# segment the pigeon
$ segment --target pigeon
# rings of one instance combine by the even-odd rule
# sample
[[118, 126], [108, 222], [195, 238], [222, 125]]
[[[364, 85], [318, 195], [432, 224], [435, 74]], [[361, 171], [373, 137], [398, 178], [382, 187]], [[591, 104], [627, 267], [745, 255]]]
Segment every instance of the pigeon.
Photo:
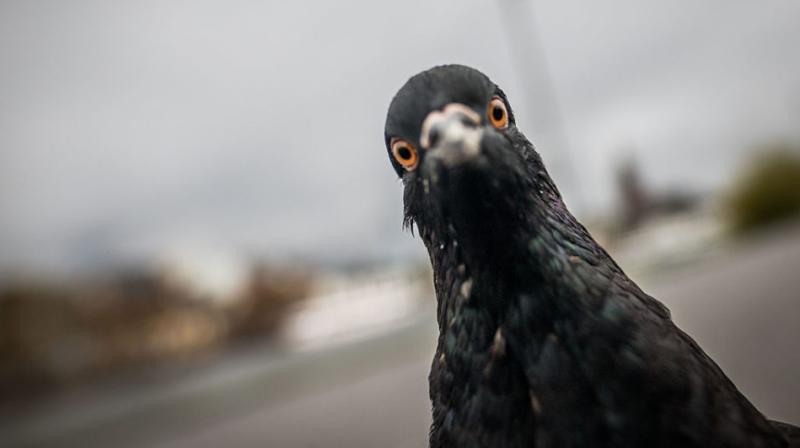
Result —
[[437, 302], [438, 341], [429, 376], [432, 422], [429, 437], [430, 447], [800, 447], [800, 428], [769, 420], [756, 409], [697, 343], [673, 323], [668, 308], [640, 289], [567, 209], [537, 150], [517, 127], [511, 105], [504, 91], [478, 70], [460, 65], [442, 65], [412, 76], [391, 100], [385, 124], [385, 143], [390, 162], [403, 184], [404, 227], [417, 231], [429, 254]]

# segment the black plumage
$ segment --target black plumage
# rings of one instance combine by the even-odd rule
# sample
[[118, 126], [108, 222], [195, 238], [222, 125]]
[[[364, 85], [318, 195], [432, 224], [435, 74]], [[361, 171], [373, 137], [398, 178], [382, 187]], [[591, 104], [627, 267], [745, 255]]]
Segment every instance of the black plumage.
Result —
[[515, 125], [513, 113], [504, 92], [478, 70], [450, 64], [434, 68], [412, 77], [391, 101], [385, 128], [386, 145], [393, 165], [404, 184], [404, 209], [406, 226], [415, 226], [429, 253], [434, 273], [439, 339], [429, 378], [433, 413], [430, 441], [431, 447], [765, 447], [800, 446], [797, 427], [768, 421], [740, 392], [698, 345], [672, 322], [668, 309], [634, 284], [566, 208], [537, 151]]

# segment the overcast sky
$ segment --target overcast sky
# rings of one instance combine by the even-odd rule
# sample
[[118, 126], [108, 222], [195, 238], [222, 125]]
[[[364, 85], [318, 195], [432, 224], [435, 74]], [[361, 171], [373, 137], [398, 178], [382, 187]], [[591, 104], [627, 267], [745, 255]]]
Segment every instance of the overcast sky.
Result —
[[[410, 75], [436, 64], [458, 62], [481, 68], [507, 91], [523, 131], [534, 141], [573, 205], [581, 203], [588, 212], [602, 211], [613, 203], [612, 167], [632, 152], [654, 187], [719, 188], [759, 142], [800, 139], [800, 3], [794, 0], [757, 2], [693, 1], [536, 2], [529, 8], [513, 0], [491, 2], [474, 0], [379, 2], [367, 0], [300, 2], [206, 1], [122, 1], [5, 1], [0, 4], [0, 268], [54, 269], [156, 258], [170, 252], [239, 254], [277, 258], [288, 256], [339, 260], [402, 257], [421, 253], [421, 243], [401, 231], [401, 184], [396, 180], [383, 148], [382, 125], [390, 98]], [[566, 168], [570, 153], [575, 177]]]

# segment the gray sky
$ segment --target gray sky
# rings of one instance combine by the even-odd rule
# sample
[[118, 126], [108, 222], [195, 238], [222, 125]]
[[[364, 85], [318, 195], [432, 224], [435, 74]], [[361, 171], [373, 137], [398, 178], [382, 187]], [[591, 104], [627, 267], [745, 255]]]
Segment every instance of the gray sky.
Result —
[[[470, 0], [383, 2], [356, 0], [332, 2], [168, 1], [3, 1], [0, 15], [0, 268], [63, 269], [100, 263], [147, 259], [171, 252], [220, 253], [336, 259], [403, 257], [421, 253], [421, 243], [401, 232], [401, 190], [383, 150], [382, 127], [391, 96], [412, 74], [439, 63], [460, 62], [482, 69], [508, 92], [522, 128], [538, 147], [573, 204], [576, 188], [562, 167], [563, 149], [553, 130], [553, 110], [542, 95], [541, 70], [546, 65], [580, 181], [578, 185], [588, 211], [601, 211], [613, 203], [612, 167], [621, 157], [633, 151], [649, 181], [658, 187], [720, 188], [752, 146], [765, 141], [800, 139], [800, 57], [800, 3], [793, 1], [741, 2], [648, 2], [621, 0], [612, 2], [536, 1], [535, 16], [510, 3]], [[510, 46], [500, 9], [511, 7], [523, 23], [535, 22], [544, 58], [530, 51], [531, 45]]]

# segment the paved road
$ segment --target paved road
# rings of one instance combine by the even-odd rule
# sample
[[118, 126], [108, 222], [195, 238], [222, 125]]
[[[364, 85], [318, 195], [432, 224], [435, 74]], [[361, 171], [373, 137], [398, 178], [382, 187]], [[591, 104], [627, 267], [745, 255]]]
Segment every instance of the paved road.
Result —
[[[267, 363], [241, 360], [217, 367], [211, 378], [194, 379], [194, 388], [179, 383], [139, 397], [140, 406], [93, 426], [77, 426], [66, 419], [44, 418], [51, 428], [35, 421], [22, 422], [18, 435], [19, 446], [146, 446], [187, 448], [282, 447], [425, 447], [429, 415], [426, 376], [436, 334], [431, 317], [426, 316], [394, 333], [354, 346]], [[671, 308], [675, 321], [699, 342], [750, 399], [769, 417], [800, 424], [800, 300], [800, 232], [795, 232], [738, 247], [712, 262], [649, 282], [644, 288]], [[31, 438], [31, 430], [41, 436]]]
[[652, 289], [652, 295], [663, 302], [671, 309], [674, 321], [695, 339], [701, 346], [721, 367], [745, 395], [769, 418], [800, 424], [800, 232], [796, 231], [780, 238], [751, 243], [716, 261], [657, 283]]
[[415, 361], [318, 394], [306, 396], [275, 406], [266, 406], [248, 415], [219, 424], [195, 430], [190, 433], [166, 440], [155, 446], [159, 448], [182, 447], [203, 448], [232, 447], [368, 447], [409, 448], [426, 446], [430, 409], [427, 393], [427, 361]]

